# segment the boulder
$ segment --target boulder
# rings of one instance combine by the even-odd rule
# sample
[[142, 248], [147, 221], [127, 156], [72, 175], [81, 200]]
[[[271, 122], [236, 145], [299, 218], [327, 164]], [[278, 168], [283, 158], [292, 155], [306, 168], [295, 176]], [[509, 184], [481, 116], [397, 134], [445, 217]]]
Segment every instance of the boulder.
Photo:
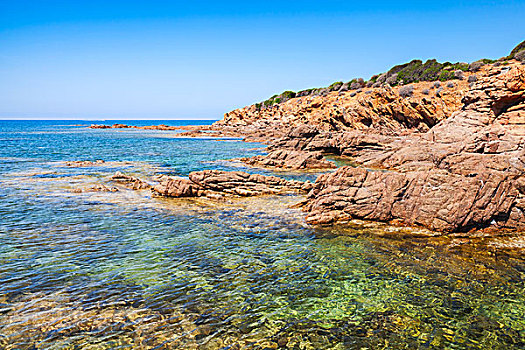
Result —
[[213, 170], [204, 170], [190, 173], [188, 178], [182, 178], [164, 177], [159, 184], [153, 187], [153, 191], [158, 194], [169, 197], [208, 197], [212, 198], [258, 196], [263, 195], [307, 192], [314, 186], [308, 182], [288, 180], [273, 176], [266, 176], [258, 174], [250, 174], [245, 172], [237, 171], [232, 172]]
[[334, 173], [321, 176], [315, 184], [307, 199], [305, 210], [308, 211], [307, 222], [314, 224], [325, 224], [353, 218], [380, 221], [398, 220], [411, 225], [421, 225], [434, 230], [454, 232], [485, 228], [489, 226], [525, 229], [525, 222], [523, 215], [523, 204], [516, 208], [517, 219], [512, 219], [509, 214], [517, 204], [516, 200], [523, 196], [515, 184], [518, 177], [489, 171], [480, 172], [473, 176], [464, 176], [450, 173], [446, 170], [438, 169], [411, 171], [407, 173], [375, 171], [361, 168], [343, 167]]

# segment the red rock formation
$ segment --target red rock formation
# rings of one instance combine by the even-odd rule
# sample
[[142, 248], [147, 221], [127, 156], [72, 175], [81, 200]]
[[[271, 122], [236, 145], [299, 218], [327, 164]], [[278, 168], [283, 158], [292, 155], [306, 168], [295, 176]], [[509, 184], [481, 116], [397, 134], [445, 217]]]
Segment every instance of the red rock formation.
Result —
[[153, 187], [153, 191], [161, 195], [172, 197], [200, 197], [204, 196], [208, 197], [217, 198], [225, 196], [234, 197], [256, 196], [261, 195], [290, 193], [293, 192], [306, 192], [312, 188], [312, 184], [308, 182], [292, 181], [273, 176], [266, 176], [258, 174], [250, 174], [238, 171], [232, 172], [213, 170], [207, 170], [190, 173], [188, 178], [178, 178], [166, 177], [162, 179], [161, 183]]
[[153, 130], [160, 130], [165, 131], [178, 130], [201, 131], [210, 130], [211, 127], [208, 125], [196, 125], [174, 126], [169, 126], [164, 124], [156, 125], [142, 126], [138, 126], [122, 124], [114, 124], [110, 126], [108, 125], [97, 124], [93, 124], [88, 127], [94, 129], [130, 129]]
[[124, 174], [120, 172], [116, 172], [111, 178], [111, 180], [124, 186], [130, 189], [136, 190], [147, 189], [151, 188], [151, 185], [150, 185], [146, 182], [140, 179], [133, 176], [127, 175]]
[[[413, 84], [414, 92], [411, 97], [402, 97], [399, 92], [402, 87], [393, 88], [388, 85], [375, 88], [364, 88], [358, 91], [334, 92], [329, 93], [325, 96], [305, 96], [291, 99], [283, 103], [261, 109], [254, 105], [238, 109], [225, 114], [223, 119], [217, 122], [213, 126], [222, 130], [230, 130], [234, 129], [243, 134], [250, 135], [257, 133], [262, 136], [266, 133], [268, 139], [278, 137], [298, 126], [306, 124], [317, 128], [322, 131], [371, 130], [387, 134], [397, 134], [405, 130], [426, 131], [440, 121], [447, 118], [461, 107], [461, 99], [470, 84], [466, 80], [455, 80], [452, 87], [443, 86], [438, 93], [439, 88], [432, 82], [424, 82]], [[476, 74], [483, 74], [484, 70]], [[425, 94], [426, 90], [430, 93]]]
[[462, 231], [490, 226], [518, 229], [525, 227], [525, 65], [513, 65], [509, 67], [492, 67], [485, 78], [475, 83], [464, 97], [462, 108], [450, 118], [441, 122], [426, 133], [401, 136], [361, 135], [357, 132], [337, 135], [334, 139], [322, 134], [315, 136], [304, 148], [334, 147], [344, 154], [352, 154], [356, 162], [368, 167], [385, 169], [381, 171], [348, 167], [339, 168], [335, 173], [321, 176], [316, 182], [304, 209], [309, 212], [308, 221], [312, 223], [325, 223], [354, 218], [387, 221], [397, 219], [409, 224], [420, 224], [436, 230], [449, 231]]

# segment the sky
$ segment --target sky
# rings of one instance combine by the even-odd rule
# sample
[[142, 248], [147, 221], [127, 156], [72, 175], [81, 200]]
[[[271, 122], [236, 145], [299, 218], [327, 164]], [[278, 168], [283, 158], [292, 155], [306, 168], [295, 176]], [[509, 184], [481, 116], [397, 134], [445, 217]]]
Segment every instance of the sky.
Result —
[[357, 77], [369, 78], [374, 74], [386, 71], [394, 65], [417, 59], [435, 58], [441, 61], [471, 62], [481, 58], [497, 58], [507, 55], [513, 47], [525, 39], [525, 1], [347, 1], [326, 0], [320, 1], [163, 1], [103, 0], [52, 1], [0, 0], [0, 119], [220, 119], [225, 112], [261, 101], [281, 91], [327, 86], [336, 81], [347, 81]]

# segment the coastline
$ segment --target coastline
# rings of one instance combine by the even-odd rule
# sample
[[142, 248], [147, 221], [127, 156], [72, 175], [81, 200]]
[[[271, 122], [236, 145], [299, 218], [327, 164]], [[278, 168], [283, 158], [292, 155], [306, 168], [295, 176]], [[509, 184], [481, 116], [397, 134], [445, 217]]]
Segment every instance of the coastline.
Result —
[[[308, 223], [323, 225], [357, 219], [382, 221], [424, 227], [443, 233], [509, 230], [519, 230], [524, 223], [520, 184], [516, 186], [523, 177], [522, 156], [522, 129], [525, 119], [525, 67], [519, 62], [511, 61], [506, 65], [483, 65], [465, 76], [462, 80], [442, 83], [453, 88], [449, 92], [436, 93], [431, 101], [421, 91], [435, 83], [415, 83], [413, 95], [406, 97], [388, 87], [372, 87], [362, 93], [359, 106], [368, 105], [372, 111], [378, 108], [375, 101], [379, 97], [388, 99], [394, 114], [396, 109], [405, 110], [407, 105], [412, 105], [410, 120], [406, 114], [394, 124], [381, 123], [385, 118], [392, 121], [392, 116], [384, 115], [364, 129], [355, 123], [329, 131], [336, 124], [328, 119], [317, 119], [301, 124], [287, 123], [260, 113], [255, 118], [250, 116], [254, 107], [248, 107], [226, 114], [224, 119], [209, 126], [131, 126], [120, 124], [109, 126], [90, 126], [95, 129], [185, 130], [175, 137], [235, 137], [268, 144], [267, 154], [239, 160], [250, 166], [280, 171], [292, 170], [330, 172], [319, 177], [303, 204]], [[352, 104], [355, 98], [347, 92], [336, 92], [317, 97], [329, 104], [334, 97], [342, 107], [349, 100], [354, 109], [347, 110], [348, 115], [353, 115], [353, 110], [370, 115]], [[334, 163], [326, 160], [324, 156], [338, 156], [353, 162], [354, 166], [337, 168], [333, 174]], [[429, 106], [444, 106], [433, 121], [429, 116], [430, 109], [419, 109], [420, 103], [430, 103]], [[306, 96], [288, 100], [284, 105], [297, 106], [299, 112]], [[467, 83], [468, 78], [475, 75], [476, 81]], [[435, 193], [427, 192], [431, 182]], [[226, 184], [230, 181], [227, 175], [223, 180]], [[286, 112], [288, 107], [276, 106]], [[274, 115], [275, 106], [269, 109]], [[504, 103], [506, 107], [496, 107]]]
[[[520, 236], [510, 233], [442, 234], [420, 228], [360, 220], [323, 226], [305, 224], [305, 213], [294, 206], [306, 197], [304, 193], [267, 194], [248, 197], [233, 193], [217, 198], [213, 196], [171, 198], [156, 196], [139, 179], [151, 186], [158, 175], [186, 179], [190, 173], [221, 169], [230, 175], [240, 170], [264, 176], [274, 176], [302, 182], [315, 181], [317, 171], [289, 170], [279, 172], [223, 160], [242, 155], [246, 157], [261, 155], [250, 143], [230, 142], [170, 137], [171, 132], [142, 130], [92, 130], [76, 127], [30, 128], [27, 123], [12, 133], [1, 152], [9, 152], [9, 145], [17, 144], [22, 152], [0, 163], [0, 208], [7, 222], [3, 222], [2, 250], [7, 258], [2, 266], [12, 276], [2, 282], [0, 323], [2, 327], [1, 346], [27, 347], [37, 342], [45, 346], [93, 343], [110, 349], [115, 343], [150, 348], [167, 344], [173, 348], [272, 347], [292, 348], [301, 344], [321, 349], [340, 347], [403, 347], [408, 340], [415, 345], [433, 342], [436, 346], [519, 345], [523, 311], [520, 277], [523, 264]], [[117, 170], [125, 175], [123, 184], [111, 178]], [[233, 182], [216, 182], [216, 176], [209, 187]], [[373, 329], [385, 329], [389, 332], [369, 333]], [[65, 143], [68, 152], [60, 151]], [[112, 329], [109, 342], [107, 329]]]

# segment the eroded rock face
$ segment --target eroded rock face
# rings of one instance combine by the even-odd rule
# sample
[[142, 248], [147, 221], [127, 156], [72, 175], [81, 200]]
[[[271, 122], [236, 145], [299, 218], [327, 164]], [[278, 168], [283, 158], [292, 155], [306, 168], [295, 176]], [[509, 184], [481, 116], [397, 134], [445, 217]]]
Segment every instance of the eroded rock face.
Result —
[[312, 188], [312, 184], [308, 182], [292, 181], [273, 176], [267, 176], [256, 174], [250, 174], [238, 171], [232, 172], [213, 170], [206, 170], [190, 173], [188, 178], [180, 178], [164, 177], [160, 183], [153, 187], [153, 191], [161, 195], [171, 197], [204, 197], [218, 198], [226, 196], [235, 197], [253, 196], [273, 194], [280, 194], [298, 192], [307, 192]]
[[448, 231], [463, 231], [491, 226], [518, 229], [525, 229], [525, 149], [525, 66], [515, 65], [510, 68], [494, 67], [485, 78], [473, 84], [472, 88], [465, 96], [462, 108], [450, 118], [441, 122], [426, 133], [395, 136], [364, 134], [357, 131], [328, 136], [322, 133], [315, 136], [301, 149], [312, 150], [335, 150], [341, 154], [353, 156], [355, 161], [363, 166], [382, 171], [346, 167], [338, 169], [335, 173], [321, 176], [309, 196], [305, 209], [309, 212], [308, 221], [312, 223], [324, 223], [355, 218], [385, 221], [398, 220], [406, 223], [423, 225], [435, 230]]
[[340, 220], [346, 220], [354, 218], [381, 221], [399, 220], [407, 224], [420, 225], [439, 231], [465, 231], [493, 226], [518, 228], [525, 228], [525, 221], [523, 215], [523, 205], [518, 205], [515, 219], [510, 217], [513, 209], [517, 204], [516, 200], [523, 195], [515, 184], [517, 177], [488, 171], [469, 177], [450, 173], [445, 170], [435, 169], [403, 173], [374, 171], [361, 168], [343, 167], [333, 174], [323, 175], [316, 183], [308, 198], [306, 209], [309, 213], [307, 222], [325, 224]]
[[270, 152], [266, 155], [240, 159], [245, 163], [254, 166], [268, 168], [301, 170], [310, 169], [325, 169], [336, 168], [335, 164], [325, 159], [322, 152], [305, 150], [305, 147], [310, 143], [313, 138], [319, 134], [319, 130], [315, 127], [306, 125], [301, 125], [290, 131], [282, 137], [272, 141], [271, 145], [266, 149]]

